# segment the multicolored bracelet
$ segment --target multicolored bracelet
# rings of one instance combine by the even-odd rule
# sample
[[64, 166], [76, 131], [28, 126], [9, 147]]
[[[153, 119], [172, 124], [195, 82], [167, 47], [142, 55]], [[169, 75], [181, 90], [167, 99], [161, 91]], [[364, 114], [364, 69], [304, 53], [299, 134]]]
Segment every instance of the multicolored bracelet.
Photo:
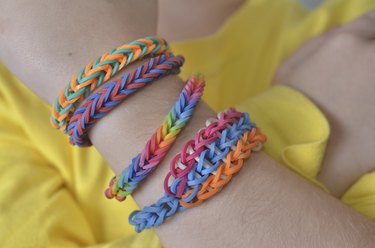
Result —
[[90, 146], [91, 143], [87, 135], [89, 129], [93, 127], [98, 120], [103, 117], [133, 93], [154, 81], [169, 74], [178, 74], [185, 59], [181, 56], [165, 55], [160, 55], [151, 59], [131, 72], [116, 80], [107, 83], [94, 94], [89, 96], [74, 113], [70, 121], [68, 128], [68, 134], [70, 137], [70, 143], [79, 146]]
[[[240, 120], [231, 124], [221, 131], [216, 139], [210, 143], [204, 142], [211, 139], [208, 135], [203, 141], [203, 146], [198, 142], [191, 149], [185, 148], [192, 145], [184, 146], [182, 153], [185, 157], [190, 157], [189, 161], [195, 160], [191, 163], [185, 164], [178, 160], [171, 164], [175, 171], [169, 173], [178, 175], [168, 187], [166, 194], [155, 203], [142, 209], [141, 211], [134, 211], [129, 217], [130, 224], [134, 225], [137, 232], [140, 232], [145, 229], [155, 227], [161, 225], [165, 219], [174, 215], [177, 211], [182, 210], [199, 205], [202, 201], [211, 197], [221, 190], [231, 179], [233, 174], [237, 173], [243, 166], [243, 160], [249, 157], [253, 151], [259, 150], [262, 144], [266, 141], [266, 137], [250, 121], [247, 114], [244, 113]], [[198, 132], [196, 141], [202, 140], [202, 133]], [[182, 196], [178, 197], [180, 191], [183, 190]], [[204, 146], [204, 149], [199, 148]]]
[[114, 177], [111, 181], [108, 188], [105, 192], [106, 198], [115, 198], [120, 201], [125, 200], [127, 195], [129, 195], [135, 190], [139, 183], [143, 180], [152, 172], [165, 156], [179, 133], [186, 124], [192, 115], [195, 107], [203, 94], [204, 86], [204, 82], [201, 76], [192, 76], [187, 82], [174, 106], [166, 117], [162, 126], [158, 128], [147, 143], [143, 151], [134, 158], [133, 158], [132, 162], [121, 174]]
[[244, 160], [250, 157], [251, 153], [261, 150], [263, 144], [266, 140], [266, 136], [261, 133], [260, 129], [255, 127], [244, 133], [242, 137], [227, 155], [218, 168], [210, 174], [204, 171], [200, 171], [200, 174], [203, 178], [209, 175], [201, 185], [197, 179], [193, 179], [196, 174], [189, 173], [189, 178], [188, 182], [196, 182], [194, 183], [189, 183], [189, 189], [185, 192], [180, 200], [181, 205], [186, 208], [190, 208], [198, 206], [205, 200], [217, 194], [224, 186], [230, 182], [234, 174], [236, 174], [243, 166]]
[[[260, 150], [266, 138], [250, 119], [248, 113], [240, 113], [233, 108], [218, 114], [218, 118], [207, 120], [205, 128], [199, 130], [194, 140], [190, 140], [183, 146], [181, 151], [171, 160], [169, 173], [165, 176], [164, 185], [165, 194], [157, 202], [138, 211], [132, 212], [129, 217], [129, 223], [135, 226], [137, 232], [160, 225], [168, 218], [174, 215], [177, 211], [184, 210], [197, 206], [220, 191], [243, 166], [244, 161], [255, 151]], [[50, 120], [52, 126], [69, 134], [71, 144], [81, 146], [90, 146], [91, 142], [87, 135], [89, 130], [96, 122], [137, 90], [166, 75], [179, 73], [185, 59], [181, 56], [173, 56], [166, 41], [161, 38], [149, 36], [118, 47], [90, 62], [74, 76], [67, 86], [61, 91], [52, 108]], [[191, 77], [184, 87], [176, 103], [165, 118], [163, 123], [155, 132], [147, 142], [143, 151], [133, 158], [131, 164], [123, 170], [121, 174], [114, 176], [111, 180], [105, 194], [108, 199], [115, 198], [119, 201], [125, 200], [152, 171], [160, 164], [175, 141], [177, 136], [185, 126], [193, 114], [194, 110], [202, 96], [205, 84], [204, 79], [200, 75]], [[112, 77], [123, 68], [134, 61], [148, 57], [152, 58], [131, 72], [116, 80], [106, 83]], [[105, 83], [94, 95], [89, 95]], [[81, 108], [75, 109], [82, 102]]]
[[[217, 140], [219, 136], [222, 131], [235, 123], [240, 123], [246, 120], [244, 114], [235, 110], [233, 107], [227, 110], [218, 114], [217, 118], [206, 120], [206, 127], [199, 130], [194, 140], [191, 140], [185, 143], [180, 152], [171, 160], [170, 165], [170, 171], [168, 172], [164, 181], [164, 188], [166, 193], [170, 195], [174, 195], [177, 197], [181, 197], [186, 185], [187, 175], [191, 169], [192, 169], [196, 162], [198, 154], [204, 154], [204, 151], [208, 149], [206, 146]], [[181, 178], [179, 185], [179, 190], [173, 194], [169, 189], [169, 181], [173, 178]], [[255, 124], [250, 123], [251, 126], [255, 126]], [[181, 165], [183, 165], [183, 169], [181, 169]]]
[[150, 36], [142, 39], [137, 40], [121, 46], [106, 53], [99, 57], [94, 61], [89, 62], [86, 67], [80, 70], [78, 74], [74, 76], [68, 85], [64, 88], [56, 99], [55, 103], [52, 108], [50, 121], [52, 126], [63, 131], [65, 134], [67, 131], [67, 127], [72, 114], [79, 103], [98, 87], [107, 81], [125, 66], [135, 61], [144, 57], [170, 53], [169, 45], [164, 39]]

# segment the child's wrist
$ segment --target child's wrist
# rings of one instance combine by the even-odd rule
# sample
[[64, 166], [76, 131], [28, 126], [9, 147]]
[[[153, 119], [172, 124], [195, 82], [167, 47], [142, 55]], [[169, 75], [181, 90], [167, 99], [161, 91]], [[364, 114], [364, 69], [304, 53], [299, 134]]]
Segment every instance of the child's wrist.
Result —
[[[133, 98], [132, 96], [127, 99], [125, 104], [120, 105], [99, 122], [89, 131], [89, 136], [93, 144], [100, 152], [109, 164], [116, 174], [120, 173], [129, 163], [134, 155], [139, 153], [142, 149], [145, 143], [151, 135], [163, 121], [164, 116], [168, 113], [171, 107], [176, 101], [183, 86], [182, 80], [175, 76], [169, 76], [159, 80], [153, 84], [149, 85], [139, 92]], [[195, 122], [193, 117], [187, 128]], [[179, 146], [177, 144], [172, 147]], [[201, 107], [197, 106], [198, 110]], [[173, 153], [173, 149], [170, 153]]]

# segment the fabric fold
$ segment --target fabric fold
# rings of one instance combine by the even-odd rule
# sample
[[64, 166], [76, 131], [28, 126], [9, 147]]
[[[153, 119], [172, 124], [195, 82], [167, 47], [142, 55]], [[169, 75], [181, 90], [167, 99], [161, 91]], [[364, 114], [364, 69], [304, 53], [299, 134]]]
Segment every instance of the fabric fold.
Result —
[[249, 112], [252, 120], [256, 122], [258, 127], [270, 137], [267, 141], [264, 147], [264, 151], [274, 159], [280, 163], [285, 165], [305, 178], [318, 185], [323, 188], [325, 187], [316, 179], [319, 172], [328, 140], [330, 131], [329, 125], [326, 119], [319, 109], [307, 97], [287, 86], [274, 86], [268, 90], [252, 98], [248, 99], [238, 106], [239, 110]]

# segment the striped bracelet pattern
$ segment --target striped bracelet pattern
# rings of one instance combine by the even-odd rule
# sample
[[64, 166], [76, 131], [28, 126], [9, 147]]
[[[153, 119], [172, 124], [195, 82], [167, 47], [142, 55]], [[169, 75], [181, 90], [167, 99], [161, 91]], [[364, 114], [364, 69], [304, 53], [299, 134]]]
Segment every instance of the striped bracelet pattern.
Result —
[[[233, 174], [237, 173], [242, 168], [244, 159], [248, 158], [252, 152], [260, 149], [261, 144], [265, 142], [266, 138], [257, 127], [251, 127], [250, 121], [246, 121], [233, 125], [222, 131], [220, 136], [213, 142], [209, 145], [205, 145], [208, 149], [195, 158], [195, 163], [193, 168], [188, 171], [186, 185], [188, 186], [184, 191], [182, 198], [176, 196], [182, 178], [177, 178], [171, 183], [169, 187], [172, 194], [167, 193], [155, 203], [139, 211], [134, 211], [129, 217], [130, 224], [134, 225], [137, 232], [141, 232], [143, 229], [155, 227], [161, 225], [165, 219], [174, 215], [177, 211], [182, 210], [199, 205], [202, 201], [211, 197], [221, 190], [232, 178]], [[181, 170], [185, 169], [184, 165], [178, 165]]]
[[134, 158], [131, 163], [121, 174], [113, 177], [105, 193], [106, 197], [110, 199], [115, 197], [118, 201], [122, 201], [135, 190], [139, 183], [143, 180], [152, 172], [165, 156], [175, 140], [177, 136], [193, 114], [195, 108], [203, 93], [205, 83], [201, 76], [192, 76], [187, 82], [181, 93], [179, 98], [171, 110], [166, 117], [163, 123], [156, 131], [148, 141], [143, 151]]
[[[253, 128], [249, 131], [245, 132], [242, 137], [227, 155], [220, 165], [215, 171], [209, 174], [198, 167], [198, 173], [190, 173], [188, 177], [189, 177], [189, 188], [182, 197], [179, 202], [184, 208], [190, 208], [198, 206], [205, 200], [209, 199], [219, 192], [224, 186], [230, 182], [234, 174], [236, 174], [243, 166], [244, 160], [250, 157], [251, 153], [261, 150], [263, 144], [266, 140], [266, 136], [262, 134], [259, 128]], [[200, 179], [205, 178], [205, 181]]]
[[77, 105], [92, 92], [102, 84], [107, 81], [125, 66], [139, 59], [149, 56], [153, 56], [161, 54], [170, 54], [170, 49], [168, 44], [164, 39], [157, 37], [150, 36], [145, 38], [137, 40], [121, 46], [110, 51], [97, 58], [95, 61], [91, 61], [83, 68], [79, 71], [78, 75], [75, 75], [69, 83], [60, 93], [52, 107], [50, 119], [51, 125], [57, 129], [59, 129], [66, 133], [69, 120]]
[[[236, 111], [233, 107], [223, 112], [219, 113], [215, 119], [210, 119], [206, 121], [206, 127], [199, 130], [194, 140], [189, 141], [182, 147], [181, 152], [176, 155], [170, 162], [170, 170], [167, 174], [164, 181], [164, 188], [166, 193], [180, 198], [185, 190], [187, 178], [187, 174], [191, 171], [196, 162], [198, 155], [204, 155], [204, 153], [208, 151], [207, 145], [211, 144], [217, 140], [221, 132], [230, 126], [234, 125], [236, 123], [243, 124], [241, 123], [248, 120], [247, 114]], [[169, 182], [174, 178], [179, 178], [178, 190], [174, 193], [169, 190]], [[255, 126], [255, 124], [250, 122], [251, 127]]]
[[74, 113], [70, 121], [68, 128], [68, 134], [70, 137], [70, 143], [74, 145], [83, 146], [91, 146], [91, 142], [88, 138], [87, 134], [90, 128], [94, 126], [96, 122], [125, 100], [130, 95], [154, 81], [169, 74], [175, 74], [179, 73], [180, 69], [184, 62], [184, 58], [181, 56], [165, 55], [160, 55], [151, 59], [131, 72], [116, 80], [107, 83], [94, 94], [89, 96], [83, 103]]

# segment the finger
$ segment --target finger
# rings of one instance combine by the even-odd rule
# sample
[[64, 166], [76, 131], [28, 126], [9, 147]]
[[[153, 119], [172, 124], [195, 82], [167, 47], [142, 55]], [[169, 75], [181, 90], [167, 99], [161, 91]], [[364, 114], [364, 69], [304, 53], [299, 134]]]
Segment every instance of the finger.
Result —
[[348, 24], [343, 27], [342, 30], [345, 31], [355, 34], [366, 39], [374, 39], [375, 37], [375, 10], [372, 10], [354, 20]]

